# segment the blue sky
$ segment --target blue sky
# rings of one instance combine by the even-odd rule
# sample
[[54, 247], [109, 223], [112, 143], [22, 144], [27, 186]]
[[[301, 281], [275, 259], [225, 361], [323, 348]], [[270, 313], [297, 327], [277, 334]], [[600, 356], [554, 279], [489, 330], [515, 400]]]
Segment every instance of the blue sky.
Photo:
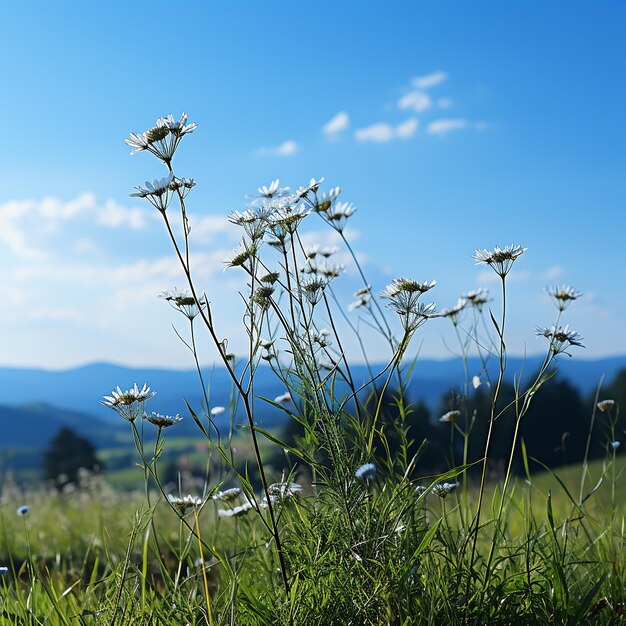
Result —
[[[236, 276], [219, 265], [238, 242], [224, 215], [244, 205], [244, 195], [276, 178], [294, 187], [320, 175], [358, 207], [349, 233], [376, 291], [397, 276], [439, 280], [431, 295], [439, 307], [452, 306], [461, 293], [480, 286], [497, 287], [472, 259], [473, 250], [518, 242], [528, 247], [511, 276], [511, 353], [536, 353], [543, 347], [532, 331], [535, 325], [550, 325], [554, 313], [542, 287], [570, 283], [586, 295], [569, 310], [567, 319], [585, 338], [585, 357], [626, 353], [626, 297], [622, 255], [625, 227], [626, 167], [624, 105], [626, 90], [626, 6], [617, 2], [439, 2], [315, 2], [191, 2], [178, 6], [168, 2], [115, 2], [5, 3], [0, 51], [3, 85], [0, 109], [3, 125], [0, 158], [0, 297], [1, 363], [57, 368], [104, 360], [127, 364], [185, 367], [192, 363], [170, 328], [176, 317], [156, 295], [182, 282], [162, 226], [150, 206], [128, 196], [135, 186], [163, 174], [162, 167], [145, 153], [130, 157], [123, 138], [152, 126], [157, 117], [186, 110], [200, 128], [184, 140], [176, 156], [175, 172], [199, 181], [189, 200], [201, 284], [214, 304], [219, 326], [235, 347], [241, 335]], [[423, 355], [446, 357], [447, 327], [439, 323], [421, 333]], [[349, 266], [338, 290], [347, 305], [359, 283]], [[319, 222], [310, 237], [326, 243]]]

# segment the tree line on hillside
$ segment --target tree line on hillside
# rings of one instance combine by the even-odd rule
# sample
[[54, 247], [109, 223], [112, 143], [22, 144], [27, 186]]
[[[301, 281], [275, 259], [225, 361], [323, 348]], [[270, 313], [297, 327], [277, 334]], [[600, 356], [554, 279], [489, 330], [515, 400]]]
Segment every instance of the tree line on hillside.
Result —
[[[377, 455], [383, 457], [388, 447], [392, 457], [400, 452], [403, 441], [409, 442], [407, 453], [409, 457], [418, 456], [416, 471], [422, 475], [445, 471], [462, 463], [464, 455], [464, 442], [459, 430], [467, 431], [467, 420], [475, 416], [468, 441], [467, 458], [470, 463], [483, 457], [491, 404], [491, 396], [488, 388], [482, 384], [477, 390], [472, 389], [465, 397], [458, 389], [450, 390], [440, 401], [438, 410], [432, 412], [422, 400], [403, 397], [398, 390], [386, 392], [381, 405], [379, 428], [385, 435], [385, 443], [378, 436]], [[611, 441], [615, 440], [626, 443], [626, 417], [622, 416], [612, 425], [608, 414], [597, 411], [595, 407], [595, 392], [586, 398], [566, 379], [552, 378], [543, 385], [532, 400], [530, 409], [521, 421], [519, 442], [514, 460], [514, 470], [518, 475], [524, 472], [523, 458], [520, 452], [521, 440], [525, 444], [531, 470], [541, 469], [543, 465], [553, 468], [582, 461], [585, 455], [591, 427], [592, 417], [595, 410], [588, 455], [589, 459], [603, 457]], [[497, 409], [503, 412], [494, 425], [490, 453], [490, 468], [493, 477], [503, 474], [509, 457], [515, 422], [515, 390], [511, 383], [503, 383]], [[626, 369], [622, 369], [610, 384], [602, 387], [599, 400], [610, 398], [619, 406], [626, 407]], [[303, 433], [303, 427], [293, 419], [284, 426], [283, 439], [288, 444], [297, 444]], [[451, 411], [460, 411], [456, 424], [440, 422], [440, 418]], [[285, 459], [279, 455], [274, 461], [275, 468]], [[398, 420], [401, 405], [406, 413], [404, 419]]]

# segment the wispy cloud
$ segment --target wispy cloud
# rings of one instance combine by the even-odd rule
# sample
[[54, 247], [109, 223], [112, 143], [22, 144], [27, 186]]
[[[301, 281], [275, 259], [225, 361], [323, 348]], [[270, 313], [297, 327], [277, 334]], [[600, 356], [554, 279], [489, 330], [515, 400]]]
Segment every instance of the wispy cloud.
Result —
[[146, 209], [130, 208], [124, 207], [112, 200], [108, 200], [102, 205], [98, 203], [94, 194], [88, 191], [68, 201], [53, 197], [45, 197], [41, 199], [32, 199], [10, 200], [0, 205], [0, 245], [5, 244], [15, 257], [25, 260], [40, 260], [46, 257], [47, 242], [52, 242], [64, 223], [81, 220], [114, 228], [127, 226], [134, 230], [144, 228], [151, 213]]
[[426, 133], [434, 135], [444, 135], [452, 131], [464, 129], [468, 126], [467, 120], [460, 118], [453, 119], [440, 119], [430, 122], [426, 127]]
[[419, 89], [427, 89], [435, 86], [447, 80], [448, 74], [444, 71], [438, 71], [425, 75], [413, 78], [411, 82], [413, 86]]
[[432, 99], [427, 93], [418, 90], [414, 90], [401, 97], [398, 102], [398, 107], [401, 109], [410, 109], [419, 113], [426, 111], [432, 106]]
[[395, 126], [383, 122], [374, 124], [368, 127], [355, 130], [355, 136], [358, 141], [365, 142], [369, 141], [381, 143], [388, 142], [394, 139], [407, 139], [414, 135], [418, 127], [418, 120], [415, 118], [409, 118], [408, 120]]
[[289, 156], [294, 154], [299, 151], [299, 146], [296, 141], [289, 139], [274, 147], [262, 147], [257, 150], [257, 154], [260, 156]]
[[342, 131], [348, 128], [350, 123], [350, 118], [347, 112], [341, 111], [331, 118], [322, 128], [322, 132], [329, 138], [334, 138]]
[[550, 267], [545, 270], [544, 275], [547, 279], [555, 279], [560, 277], [563, 273], [563, 269], [559, 266], [554, 265]]

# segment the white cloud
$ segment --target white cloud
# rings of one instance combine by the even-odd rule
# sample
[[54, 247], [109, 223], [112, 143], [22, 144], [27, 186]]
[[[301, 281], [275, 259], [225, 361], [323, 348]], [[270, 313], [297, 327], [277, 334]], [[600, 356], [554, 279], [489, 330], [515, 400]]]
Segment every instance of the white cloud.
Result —
[[451, 99], [449, 98], [441, 98], [437, 100], [437, 106], [442, 109], [447, 109], [451, 107], [453, 103]]
[[554, 279], [560, 277], [563, 273], [563, 269], [559, 266], [551, 266], [544, 272], [544, 276], [549, 279]]
[[340, 132], [348, 128], [350, 121], [348, 113], [344, 111], [341, 111], [334, 116], [322, 127], [322, 131], [325, 135], [330, 136], [334, 136]]
[[355, 136], [358, 141], [364, 142], [369, 141], [381, 143], [387, 142], [397, 138], [406, 139], [411, 137], [416, 131], [418, 126], [418, 122], [416, 118], [410, 118], [404, 122], [399, 124], [395, 127], [387, 123], [377, 123], [365, 128], [355, 130]]
[[466, 119], [455, 118], [457, 119], [441, 119], [430, 122], [426, 128], [426, 132], [430, 134], [439, 135], [447, 134], [449, 132], [466, 128], [468, 123]]
[[258, 149], [257, 154], [261, 156], [289, 156], [295, 154], [299, 149], [299, 145], [293, 140], [287, 140], [277, 146], [273, 147], [263, 147]]
[[239, 231], [238, 227], [231, 223], [226, 216], [218, 215], [209, 215], [201, 217], [195, 216], [190, 216], [191, 236], [195, 242], [200, 243], [205, 245], [213, 243], [217, 238], [224, 239], [230, 242], [237, 240], [239, 236]]
[[126, 226], [134, 230], [141, 230], [145, 228], [147, 221], [146, 219], [148, 215], [153, 215], [153, 212], [146, 209], [132, 208], [125, 207], [110, 199], [105, 202], [105, 206], [98, 210], [97, 223], [112, 228], [118, 228]]
[[411, 81], [414, 86], [419, 89], [426, 89], [437, 85], [447, 80], [448, 76], [446, 72], [442, 71], [437, 71], [430, 74], [414, 78]]
[[386, 142], [394, 138], [394, 129], [389, 123], [377, 123], [365, 128], [355, 130], [355, 136], [358, 141], [363, 141]]
[[432, 98], [426, 93], [419, 90], [414, 90], [402, 96], [398, 102], [398, 107], [401, 109], [410, 109], [416, 112], [422, 112], [428, 110], [432, 105]]
[[395, 133], [398, 138], [407, 139], [414, 135], [418, 127], [418, 120], [415, 118], [411, 118], [396, 126]]

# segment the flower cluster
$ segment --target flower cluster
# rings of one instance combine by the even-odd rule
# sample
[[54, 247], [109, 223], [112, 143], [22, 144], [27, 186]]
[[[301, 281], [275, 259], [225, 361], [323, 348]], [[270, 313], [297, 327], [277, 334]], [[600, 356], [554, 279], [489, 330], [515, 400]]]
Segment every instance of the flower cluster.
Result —
[[417, 301], [422, 294], [428, 291], [436, 285], [436, 280], [429, 282], [420, 283], [412, 279], [400, 278], [393, 281], [378, 295], [389, 300], [388, 307], [399, 315], [403, 327], [406, 333], [412, 332], [420, 326], [429, 318], [434, 316], [435, 312], [435, 307], [434, 303], [424, 304]]
[[567, 353], [566, 350], [571, 346], [585, 347], [581, 344], [582, 338], [579, 333], [569, 330], [569, 325], [564, 326], [553, 326], [546, 328], [536, 328], [536, 335], [546, 337], [550, 342], [550, 351], [555, 355], [562, 353]]
[[197, 496], [189, 495], [182, 497], [168, 494], [167, 499], [171, 506], [182, 516], [186, 514], [189, 509], [197, 509], [203, 505], [203, 499]]
[[503, 278], [507, 275], [510, 270], [512, 265], [517, 258], [528, 249], [518, 245], [511, 245], [502, 249], [496, 245], [493, 251], [489, 251], [485, 249], [475, 251], [474, 258], [477, 264], [484, 263], [490, 266], [497, 274]]
[[132, 147], [131, 155], [145, 150], [153, 154], [167, 164], [171, 162], [173, 156], [183, 136], [192, 132], [197, 128], [197, 124], [193, 123], [187, 124], [187, 113], [183, 112], [180, 119], [177, 122], [171, 114], [166, 117], [159, 118], [156, 122], [155, 126], [143, 133], [130, 133], [130, 137], [124, 142]]
[[176, 289], [164, 292], [161, 296], [176, 310], [177, 310], [190, 320], [192, 320], [200, 313], [201, 309], [205, 309], [207, 304], [204, 298], [197, 300], [187, 291], [179, 291]]
[[[268, 490], [270, 503], [273, 505], [281, 505], [288, 499], [292, 498], [302, 492], [302, 486], [293, 482], [282, 482], [269, 485]], [[266, 508], [269, 506], [267, 496], [264, 496], [259, 505], [262, 508]]]
[[553, 286], [546, 289], [546, 291], [557, 307], [560, 312], [564, 311], [569, 305], [573, 301], [581, 297], [582, 293], [570, 286], [566, 285], [562, 285], [560, 286]]
[[130, 389], [123, 392], [119, 386], [112, 391], [110, 396], [104, 396], [101, 404], [112, 409], [129, 422], [134, 422], [139, 416], [143, 416], [143, 404], [156, 395], [156, 391], [152, 391], [145, 383], [141, 389], [136, 384]]

